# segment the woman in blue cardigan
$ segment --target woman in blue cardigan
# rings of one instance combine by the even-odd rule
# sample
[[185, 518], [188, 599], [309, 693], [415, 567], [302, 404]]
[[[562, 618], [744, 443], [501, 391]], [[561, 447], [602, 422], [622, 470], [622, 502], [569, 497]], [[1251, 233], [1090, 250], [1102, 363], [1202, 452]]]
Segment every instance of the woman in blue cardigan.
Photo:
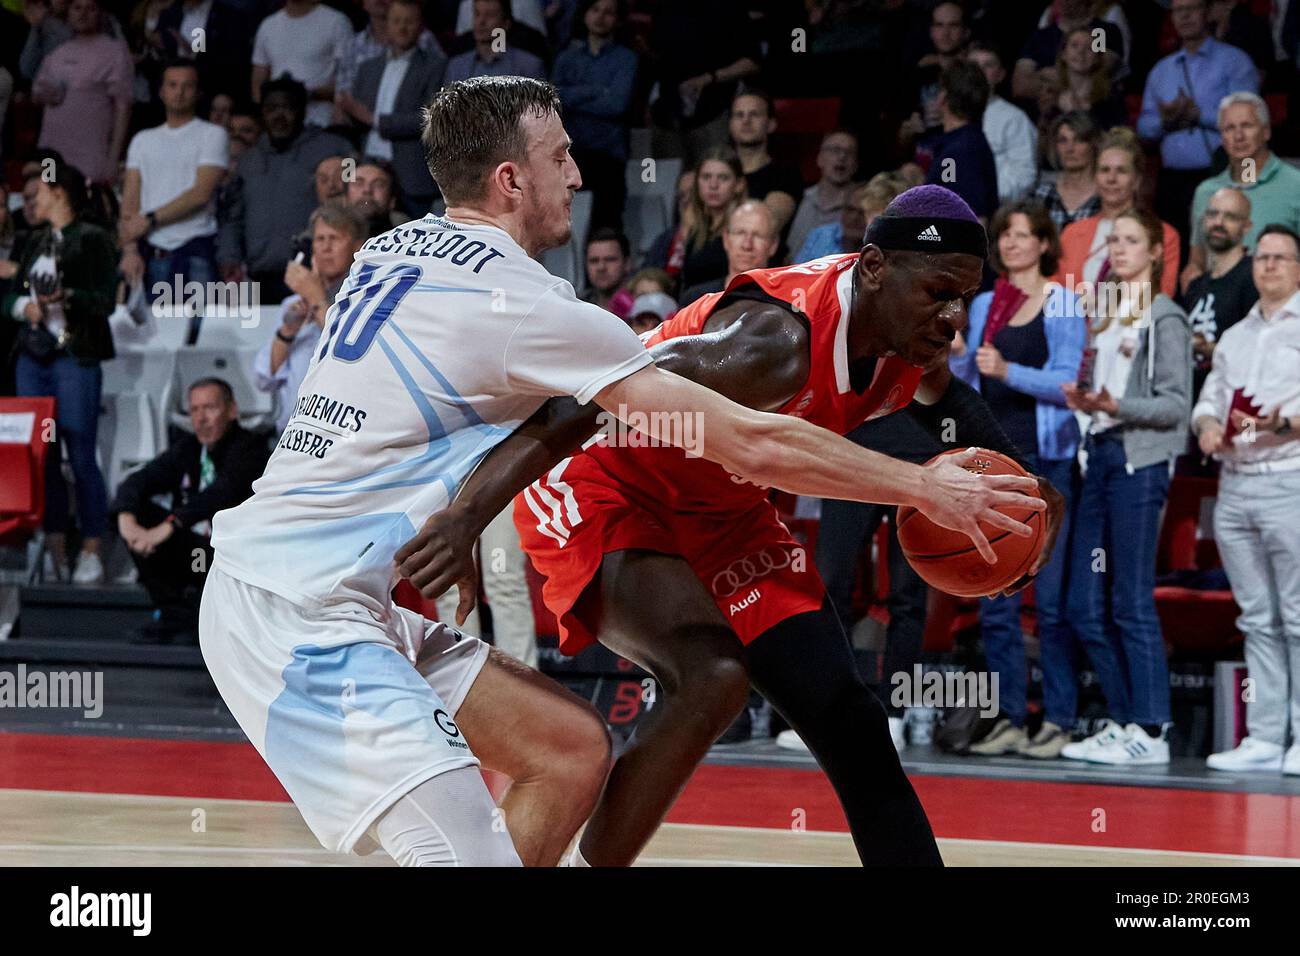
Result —
[[[1061, 386], [1076, 379], [1087, 337], [1086, 321], [1073, 292], [1049, 281], [1057, 267], [1061, 247], [1055, 225], [1042, 205], [1024, 200], [1001, 207], [990, 224], [993, 264], [999, 275], [994, 290], [977, 296], [971, 304], [967, 336], [953, 345], [950, 361], [953, 373], [981, 392], [1010, 438], [1037, 473], [1046, 476], [1069, 501], [1080, 432], [1074, 415], [1066, 406]], [[1034, 579], [1046, 715], [1041, 729], [1031, 738], [1026, 731], [1027, 668], [1020, 619], [1020, 595], [981, 599], [981, 631], [988, 666], [999, 675], [1000, 717], [987, 737], [971, 747], [971, 753], [982, 755], [1018, 754], [1039, 759], [1056, 759], [1067, 742], [1075, 719], [1070, 634], [1064, 623], [1062, 586], [1069, 528], [1063, 524], [1051, 559]]]

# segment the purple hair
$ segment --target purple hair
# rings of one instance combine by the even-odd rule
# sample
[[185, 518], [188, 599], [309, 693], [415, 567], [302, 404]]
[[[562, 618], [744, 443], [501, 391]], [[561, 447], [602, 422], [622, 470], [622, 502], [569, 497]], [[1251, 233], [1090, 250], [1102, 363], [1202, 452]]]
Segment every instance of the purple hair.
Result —
[[928, 184], [911, 188], [898, 195], [881, 214], [886, 217], [910, 217], [965, 220], [978, 223], [978, 218], [966, 202], [956, 193], [940, 185]]

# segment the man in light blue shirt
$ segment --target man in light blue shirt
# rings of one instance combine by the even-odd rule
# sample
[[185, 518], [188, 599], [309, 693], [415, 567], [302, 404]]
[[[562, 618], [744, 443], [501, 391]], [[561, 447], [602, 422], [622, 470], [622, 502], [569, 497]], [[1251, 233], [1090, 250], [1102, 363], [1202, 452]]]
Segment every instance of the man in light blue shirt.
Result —
[[1217, 108], [1222, 98], [1235, 91], [1259, 92], [1259, 74], [1249, 57], [1242, 51], [1210, 36], [1206, 0], [1174, 0], [1171, 10], [1174, 27], [1181, 41], [1181, 49], [1157, 62], [1148, 76], [1136, 130], [1144, 140], [1159, 141], [1162, 161], [1155, 198], [1157, 215], [1177, 228], [1186, 249], [1189, 227], [1188, 211], [1197, 184], [1211, 173], [1220, 139], [1217, 123]]

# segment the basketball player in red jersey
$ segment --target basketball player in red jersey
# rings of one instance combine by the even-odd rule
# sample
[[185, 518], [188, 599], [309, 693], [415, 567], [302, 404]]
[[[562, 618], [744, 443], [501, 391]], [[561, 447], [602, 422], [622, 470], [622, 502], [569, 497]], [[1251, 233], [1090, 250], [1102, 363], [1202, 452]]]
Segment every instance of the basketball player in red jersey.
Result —
[[[614, 767], [574, 861], [602, 866], [631, 864], [713, 742], [745, 705], [751, 682], [805, 740], [836, 788], [864, 863], [941, 865], [932, 831], [891, 743], [884, 710], [856, 673], [849, 641], [828, 603], [820, 578], [759, 487], [673, 447], [609, 447], [591, 442], [580, 455], [564, 458], [597, 427], [596, 416], [570, 403], [552, 402], [488, 455], [448, 511], [438, 514], [395, 556], [401, 572], [428, 597], [460, 583], [460, 618], [469, 611], [477, 585], [471, 547], [483, 525], [517, 492], [516, 519], [525, 548], [546, 580], [543, 599], [559, 620], [562, 650], [572, 655], [596, 639], [649, 671], [659, 682], [659, 696]], [[917, 400], [920, 416], [938, 433], [952, 419], [959, 441], [1019, 457], [976, 393], [947, 373], [947, 345], [967, 325], [966, 307], [978, 288], [987, 244], [983, 228], [961, 198], [939, 186], [923, 186], [904, 193], [870, 226], [862, 252], [739, 275], [720, 293], [702, 297], [645, 338], [657, 363], [753, 408], [794, 415], [841, 433]], [[1045, 555], [1050, 555], [1061, 508], [1060, 494], [1040, 481], [1049, 509]], [[994, 557], [986, 541], [975, 540], [987, 560]]]

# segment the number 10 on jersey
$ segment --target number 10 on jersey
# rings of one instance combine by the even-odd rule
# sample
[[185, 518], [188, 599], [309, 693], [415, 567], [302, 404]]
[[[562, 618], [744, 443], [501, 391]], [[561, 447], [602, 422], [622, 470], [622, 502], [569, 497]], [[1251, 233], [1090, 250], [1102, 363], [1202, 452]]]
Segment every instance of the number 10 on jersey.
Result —
[[367, 265], [359, 271], [352, 289], [336, 303], [338, 311], [318, 357], [322, 358], [332, 346], [332, 357], [347, 362], [355, 362], [362, 358], [370, 348], [381, 327], [422, 275], [420, 268], [413, 265], [400, 265], [387, 270], [379, 278], [375, 277], [376, 267]]

